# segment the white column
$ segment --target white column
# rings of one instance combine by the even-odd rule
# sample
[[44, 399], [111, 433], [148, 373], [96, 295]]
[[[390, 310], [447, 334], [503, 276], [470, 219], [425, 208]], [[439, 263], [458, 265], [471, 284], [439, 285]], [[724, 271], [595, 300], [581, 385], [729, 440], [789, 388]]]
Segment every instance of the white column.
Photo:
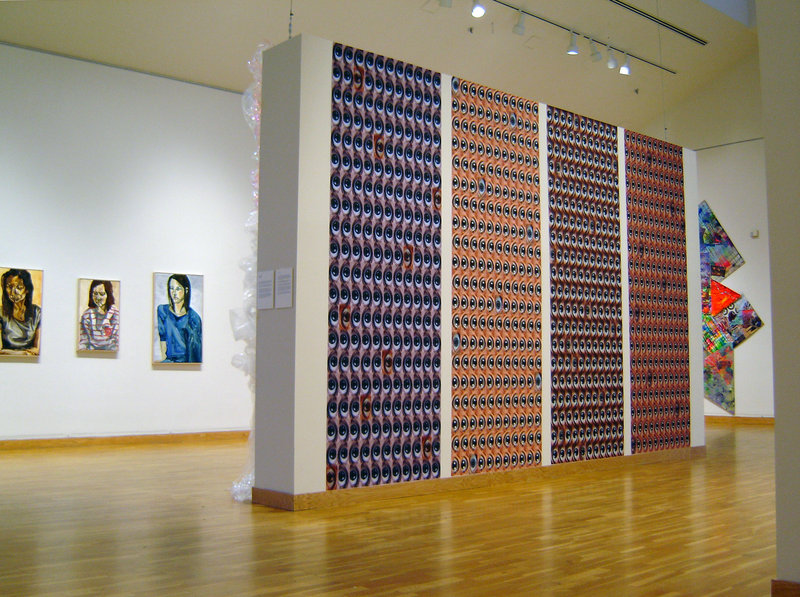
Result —
[[777, 529], [777, 579], [800, 583], [800, 510], [797, 506], [800, 493], [800, 394], [800, 353], [797, 349], [797, 336], [800, 329], [800, 236], [800, 202], [797, 197], [800, 186], [800, 121], [797, 116], [797, 99], [800, 95], [800, 38], [796, 35], [800, 25], [800, 3], [790, 1], [758, 0], [756, 6], [758, 27], [762, 101], [765, 139], [770, 258], [772, 278], [773, 356], [774, 368], [775, 416], [776, 521]]
[[291, 268], [293, 272], [293, 299], [291, 308], [258, 310], [258, 323], [255, 434], [255, 487], [294, 495], [325, 491], [325, 456], [328, 260], [331, 82], [332, 42], [302, 35], [266, 51], [263, 58], [258, 267], [260, 271]]
[[552, 397], [551, 384], [552, 371], [551, 362], [552, 349], [551, 314], [551, 285], [550, 276], [551, 272], [549, 212], [549, 174], [548, 161], [549, 157], [547, 149], [548, 137], [547, 104], [539, 103], [539, 139], [540, 153], [539, 157], [540, 195], [540, 219], [541, 273], [542, 294], [541, 299], [541, 329], [542, 385], [541, 389], [542, 403], [542, 465], [552, 465], [552, 408], [551, 401]]
[[619, 206], [619, 219], [621, 294], [622, 355], [623, 363], [623, 412], [624, 434], [624, 455], [632, 455], [631, 373], [630, 288], [629, 271], [630, 264], [629, 259], [627, 216], [627, 197], [625, 139], [625, 129], [618, 127], [617, 134]]
[[705, 444], [704, 407], [702, 309], [700, 283], [700, 258], [698, 206], [700, 202], [698, 187], [697, 165], [696, 152], [684, 148], [683, 153], [684, 179], [684, 199], [687, 264], [688, 324], [689, 343], [690, 399], [690, 446], [701, 446]]

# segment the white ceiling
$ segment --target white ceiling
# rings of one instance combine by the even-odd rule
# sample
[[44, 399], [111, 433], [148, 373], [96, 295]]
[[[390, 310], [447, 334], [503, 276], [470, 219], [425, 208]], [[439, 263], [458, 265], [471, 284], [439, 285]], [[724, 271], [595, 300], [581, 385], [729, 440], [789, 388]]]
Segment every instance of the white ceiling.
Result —
[[[569, 33], [527, 17], [525, 36], [512, 35], [516, 12], [490, 0], [486, 16], [479, 20], [468, 15], [472, 0], [452, 0], [452, 8], [440, 8], [438, 0], [293, 0], [292, 35], [307, 33], [353, 45], [475, 81], [636, 130], [643, 130], [672, 107], [698, 92], [757, 51], [756, 31], [698, 0], [627, 0], [633, 5], [709, 41], [703, 47], [605, 0], [507, 0], [511, 4], [677, 71], [675, 76], [633, 60], [631, 76], [625, 77], [590, 59], [588, 41], [580, 39], [580, 56], [566, 56]], [[246, 64], [260, 42], [278, 44], [288, 38], [290, 0], [31, 0], [0, 2], [0, 41], [241, 92], [253, 82]]]

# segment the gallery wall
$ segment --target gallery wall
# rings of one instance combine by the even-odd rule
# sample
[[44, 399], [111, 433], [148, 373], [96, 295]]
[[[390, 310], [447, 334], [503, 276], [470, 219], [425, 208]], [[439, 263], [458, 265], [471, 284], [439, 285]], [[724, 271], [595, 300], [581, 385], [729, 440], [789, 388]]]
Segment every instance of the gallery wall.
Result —
[[[299, 494], [620, 455], [631, 452], [630, 430], [636, 426], [635, 452], [703, 445], [700, 309], [698, 241], [683, 230], [696, 230], [698, 200], [695, 152], [640, 136], [630, 139], [617, 127], [356, 48], [304, 36], [270, 49], [264, 56], [264, 80], [283, 80], [280, 89], [265, 85], [260, 188], [278, 189], [282, 198], [298, 197], [293, 210], [288, 200], [260, 215], [259, 268], [265, 274], [278, 267], [296, 267], [296, 304], [289, 310], [260, 306], [254, 501], [290, 507]], [[329, 168], [329, 190], [309, 195], [296, 186]], [[262, 339], [278, 328], [290, 333], [300, 322], [295, 350]], [[328, 268], [328, 292], [301, 288], [301, 281], [320, 278], [321, 265]], [[327, 384], [327, 393], [298, 391], [299, 379]], [[636, 248], [635, 282], [628, 286], [628, 247]], [[625, 221], [627, 155], [631, 161], [628, 204], [631, 238]], [[327, 199], [329, 234], [322, 232], [317, 217]], [[327, 339], [327, 363], [319, 362], [317, 344], [323, 333]], [[638, 383], [635, 405], [628, 390], [632, 373]], [[327, 302], [327, 326], [318, 315], [318, 302]], [[327, 412], [327, 429], [318, 429], [320, 412]], [[633, 339], [624, 329], [635, 324], [640, 335]], [[327, 103], [328, 122], [317, 117]], [[302, 226], [300, 216], [315, 214]], [[325, 475], [315, 473], [324, 460]]]
[[[697, 151], [699, 199], [707, 202], [745, 261], [744, 265], [724, 280], [723, 284], [747, 298], [763, 322], [762, 328], [735, 348], [734, 367], [735, 412], [737, 416], [773, 417], [772, 313], [771, 306], [769, 248], [769, 237], [767, 223], [766, 187], [763, 140], [755, 140]], [[709, 415], [728, 415], [724, 410], [705, 400], [705, 412]]]
[[[680, 139], [684, 145], [696, 149], [698, 173], [698, 201], [707, 201], [745, 260], [745, 265], [724, 281], [726, 285], [742, 293], [750, 300], [764, 324], [758, 332], [736, 348], [734, 363], [734, 380], [737, 416], [773, 417], [772, 331], [770, 283], [761, 95], [758, 55], [748, 57], [732, 66], [730, 70], [708, 83], [705, 90], [688, 98], [643, 130], [646, 134], [662, 137], [667, 127], [667, 139]], [[706, 415], [727, 415], [726, 411], [705, 400]], [[713, 122], [704, 117], [712, 110], [717, 116]], [[759, 229], [760, 237], [752, 240], [750, 231]]]
[[[243, 226], [251, 205], [250, 173], [255, 142], [242, 116], [239, 95], [137, 73], [0, 45], [0, 221], [0, 266], [44, 270], [41, 354], [36, 360], [0, 360], [4, 388], [0, 394], [0, 439], [165, 433], [249, 429], [251, 400], [245, 376], [230, 365], [231, 357], [243, 348], [232, 339], [228, 311], [242, 305], [242, 273], [236, 265], [251, 250]], [[204, 275], [204, 363], [169, 369], [151, 363], [153, 271]], [[109, 358], [76, 355], [77, 278], [107, 278], [121, 281], [121, 332], [119, 353]]]
[[[642, 130], [646, 134], [660, 138], [666, 136], [667, 140], [695, 150], [758, 138], [763, 134], [758, 58], [757, 54], [745, 58], [714, 79], [707, 82], [703, 89], [673, 107]], [[714, 118], [709, 118], [708, 114], [714, 114]]]
[[[235, 266], [249, 248], [242, 226], [250, 207], [249, 178], [253, 140], [241, 116], [239, 95], [0, 45], [0, 133], [4, 141], [0, 148], [0, 199], [4, 232], [0, 236], [0, 265], [44, 269], [44, 312], [41, 356], [35, 362], [1, 361], [5, 389], [0, 397], [0, 439], [182, 432], [249, 428], [250, 400], [245, 378], [230, 366], [230, 357], [241, 349], [229, 333], [228, 310], [240, 305], [241, 273]], [[758, 141], [699, 152], [701, 198], [709, 200], [748, 262], [731, 283], [741, 283], [767, 325], [741, 347], [736, 372], [738, 415], [772, 416], [770, 326], [762, 147]], [[151, 366], [152, 272], [173, 270], [206, 275], [204, 364], [193, 370], [160, 370]], [[122, 328], [120, 353], [114, 358], [78, 357], [76, 351], [77, 278], [97, 276], [122, 280]], [[752, 227], [759, 227], [760, 239], [749, 238]], [[8, 231], [24, 230], [23, 239]], [[707, 403], [707, 411], [722, 413]]]

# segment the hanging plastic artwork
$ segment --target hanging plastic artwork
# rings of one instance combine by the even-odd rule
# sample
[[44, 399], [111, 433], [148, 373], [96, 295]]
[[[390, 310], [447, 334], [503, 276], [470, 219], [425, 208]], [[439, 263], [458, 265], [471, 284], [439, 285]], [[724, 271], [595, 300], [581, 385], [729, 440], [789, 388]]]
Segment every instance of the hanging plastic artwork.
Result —
[[[259, 161], [262, 76], [262, 53], [271, 46], [267, 42], [258, 45], [253, 57], [248, 61], [248, 67], [252, 74], [254, 81], [242, 95], [242, 107], [244, 116], [254, 135], [256, 146], [253, 156], [255, 163], [250, 176], [252, 191], [253, 207], [245, 221], [244, 228], [251, 236], [251, 253], [240, 261], [239, 266], [243, 271], [243, 304], [241, 308], [230, 311], [230, 321], [234, 339], [245, 343], [244, 349], [232, 357], [232, 365], [242, 370], [249, 379], [248, 383], [251, 395], [251, 412], [253, 412], [255, 392], [256, 316], [256, 296], [257, 232], [259, 197]], [[254, 425], [251, 417], [248, 451], [248, 458], [241, 476], [232, 484], [231, 493], [236, 502], [250, 501], [254, 478]]]

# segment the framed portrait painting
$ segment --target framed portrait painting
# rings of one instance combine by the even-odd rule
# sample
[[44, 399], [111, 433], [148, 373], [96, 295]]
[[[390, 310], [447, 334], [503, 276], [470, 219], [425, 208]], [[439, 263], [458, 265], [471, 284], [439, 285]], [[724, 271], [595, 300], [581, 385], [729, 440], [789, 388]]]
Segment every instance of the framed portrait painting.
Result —
[[8, 267], [0, 267], [0, 292], [2, 292], [2, 303], [0, 307], [0, 355], [20, 357], [36, 357], [40, 354], [42, 318], [42, 288], [43, 270]]
[[78, 329], [77, 352], [97, 351], [106, 352], [118, 352], [120, 329], [120, 282], [116, 280], [81, 278], [78, 281], [78, 311], [77, 315]]
[[166, 364], [191, 363], [201, 363], [203, 338], [202, 327], [203, 299], [203, 276], [177, 273], [162, 273], [158, 272], [153, 274], [153, 363]]

